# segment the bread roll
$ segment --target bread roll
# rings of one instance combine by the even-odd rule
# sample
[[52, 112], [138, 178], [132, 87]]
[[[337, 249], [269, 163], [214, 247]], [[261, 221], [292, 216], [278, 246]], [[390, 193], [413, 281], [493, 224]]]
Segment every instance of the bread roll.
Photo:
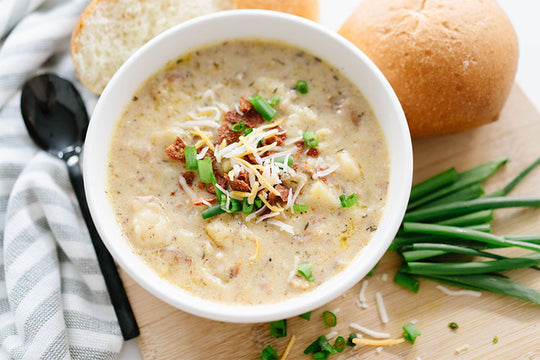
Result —
[[135, 0], [93, 0], [81, 16], [71, 37], [71, 56], [77, 76], [84, 85], [96, 94], [100, 94], [110, 79], [127, 58], [146, 42], [165, 30], [177, 24], [195, 17], [223, 10], [230, 10], [235, 8], [235, 1], [239, 8], [256, 8], [283, 11], [313, 19], [318, 17], [318, 6], [316, 0], [295, 0], [284, 2], [276, 0]]
[[318, 0], [297, 0], [293, 1], [273, 0], [234, 0], [235, 7], [238, 9], [262, 9], [279, 11], [304, 17], [314, 21], [318, 21], [319, 11]]
[[413, 138], [457, 133], [497, 120], [513, 84], [518, 60], [518, 44], [515, 32], [508, 18], [495, 0], [364, 0], [344, 24], [339, 33], [351, 41], [367, 54], [383, 72], [394, 89], [404, 109]]

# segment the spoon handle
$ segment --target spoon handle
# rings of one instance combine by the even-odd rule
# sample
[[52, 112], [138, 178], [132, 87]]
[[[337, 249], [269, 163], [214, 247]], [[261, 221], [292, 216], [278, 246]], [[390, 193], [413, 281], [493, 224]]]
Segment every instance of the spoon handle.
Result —
[[82, 173], [79, 162], [78, 155], [73, 155], [67, 160], [68, 172], [75, 193], [77, 197], [80, 208], [88, 229], [106, 285], [113, 306], [121, 329], [124, 340], [128, 340], [136, 337], [140, 334], [138, 326], [121, 279], [118, 272], [116, 265], [112, 257], [103, 243], [91, 218], [85, 195]]

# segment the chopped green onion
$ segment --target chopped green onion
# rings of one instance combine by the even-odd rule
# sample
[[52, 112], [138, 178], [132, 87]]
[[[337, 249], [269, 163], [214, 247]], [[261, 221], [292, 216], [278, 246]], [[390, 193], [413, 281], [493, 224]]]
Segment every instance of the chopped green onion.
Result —
[[260, 360], [278, 360], [278, 355], [271, 345], [267, 345], [263, 350], [260, 356]]
[[455, 168], [450, 168], [421, 182], [417, 184], [412, 187], [409, 202], [412, 202], [421, 197], [434, 191], [447, 185], [451, 184], [457, 180], [457, 176], [458, 174]]
[[419, 284], [418, 280], [415, 279], [406, 275], [399, 271], [395, 274], [393, 281], [397, 284], [415, 293], [417, 293], [419, 288]]
[[235, 132], [243, 132], [246, 126], [244, 121], [241, 121], [232, 125], [231, 126], [231, 130]]
[[186, 162], [186, 165], [189, 170], [196, 170], [198, 167], [197, 155], [197, 151], [195, 146], [188, 146], [184, 148], [184, 154]]
[[334, 346], [334, 347], [337, 352], [341, 352], [345, 349], [346, 343], [345, 339], [342, 336], [338, 336], [335, 341]]
[[330, 353], [327, 351], [323, 351], [325, 350], [321, 351], [320, 351], [313, 353], [313, 359], [316, 360], [325, 360], [329, 357]]
[[254, 107], [263, 117], [265, 120], [270, 121], [276, 117], [277, 112], [262, 96], [258, 94], [253, 95], [248, 97], [248, 100]]
[[224, 196], [223, 192], [217, 187], [217, 183], [214, 183], [213, 185], [216, 195], [217, 201], [219, 204], [223, 200]]
[[228, 213], [232, 213], [243, 210], [243, 205], [241, 201], [234, 199], [229, 199], [229, 205], [227, 208], [227, 200], [225, 196], [222, 196], [222, 198], [220, 202], [221, 209]]
[[303, 139], [306, 145], [306, 146], [311, 147], [313, 148], [317, 146], [319, 142], [314, 132], [309, 130], [304, 132], [303, 133]]
[[358, 337], [356, 333], [350, 333], [348, 338], [347, 341], [347, 345], [353, 347], [355, 347], [357, 344], [354, 343], [353, 340], [354, 339]]
[[305, 313], [304, 313], [300, 315], [299, 316], [303, 319], [308, 320], [306, 321], [310, 321], [310, 320], [312, 313], [312, 311], [310, 311]]
[[213, 171], [211, 158], [207, 157], [201, 160], [198, 160], [198, 169], [200, 180], [201, 182], [206, 183], [214, 183], [216, 180]]
[[314, 280], [314, 278], [312, 274], [312, 268], [310, 263], [309, 262], [305, 262], [307, 263], [300, 264], [297, 269], [297, 272], [301, 275], [307, 280], [311, 282], [315, 281]]
[[416, 338], [421, 335], [420, 331], [411, 323], [408, 324], [402, 327], [404, 331], [403, 336], [403, 338], [412, 344], [414, 344]]
[[281, 97], [277, 95], [276, 95], [270, 100], [269, 104], [273, 107], [274, 107], [279, 104], [280, 100], [281, 102]]
[[258, 209], [262, 207], [263, 205], [263, 203], [261, 199], [257, 196], [254, 201], [255, 207]]
[[495, 344], [498, 343], [498, 337], [496, 336], [495, 335], [492, 341], [494, 345]]
[[284, 337], [286, 337], [287, 333], [286, 328], [286, 319], [281, 319], [283, 320], [279, 320], [271, 322], [270, 321], [269, 327], [270, 325], [270, 333], [277, 338]]
[[220, 205], [216, 205], [216, 206], [211, 207], [204, 210], [200, 213], [203, 219], [206, 219], [225, 212], [221, 207]]
[[244, 136], [246, 136], [252, 132], [253, 132], [253, 128], [246, 128], [244, 132]]
[[448, 327], [453, 330], [455, 330], [459, 328], [458, 324], [454, 322], [452, 322], [448, 324]]
[[330, 311], [324, 311], [322, 314], [322, 318], [325, 325], [332, 327], [335, 327], [337, 323], [337, 319], [335, 314]]
[[311, 344], [304, 350], [304, 354], [309, 354], [313, 353], [313, 354], [326, 351], [330, 354], [335, 354], [336, 350], [333, 348], [331, 344], [329, 344], [325, 336], [323, 335], [319, 337]]
[[[285, 158], [287, 157], [283, 156], [280, 156], [273, 159], [274, 163], [277, 163], [284, 164]], [[287, 164], [290, 168], [293, 164], [293, 159], [290, 155], [287, 160]]]
[[248, 198], [244, 198], [243, 201], [242, 208], [242, 212], [247, 215], [252, 213], [254, 209], [254, 203], [250, 204], [249, 203]]
[[301, 204], [296, 204], [294, 205], [293, 206], [293, 211], [296, 212], [306, 212], [310, 209], [309, 208], [307, 205]]
[[348, 208], [352, 206], [357, 203], [358, 199], [358, 197], [356, 193], [354, 193], [349, 196], [343, 195], [339, 195], [339, 199], [343, 208]]
[[308, 86], [306, 82], [307, 81], [299, 80], [298, 80], [296, 85], [296, 89], [302, 94], [307, 94], [308, 92]]

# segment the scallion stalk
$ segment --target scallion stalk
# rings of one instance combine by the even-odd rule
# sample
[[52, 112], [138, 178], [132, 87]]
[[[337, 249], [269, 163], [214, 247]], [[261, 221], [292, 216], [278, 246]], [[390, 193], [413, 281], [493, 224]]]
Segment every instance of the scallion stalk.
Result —
[[195, 146], [188, 146], [184, 148], [184, 154], [186, 162], [186, 165], [189, 170], [196, 170], [198, 167], [197, 155], [197, 151]]
[[248, 100], [253, 106], [256, 110], [258, 112], [262, 115], [265, 120], [270, 121], [277, 116], [277, 112], [262, 96], [258, 94], [253, 95], [248, 97]]
[[198, 161], [198, 169], [200, 181], [204, 183], [215, 183], [216, 181], [213, 171], [211, 158], [207, 157]]

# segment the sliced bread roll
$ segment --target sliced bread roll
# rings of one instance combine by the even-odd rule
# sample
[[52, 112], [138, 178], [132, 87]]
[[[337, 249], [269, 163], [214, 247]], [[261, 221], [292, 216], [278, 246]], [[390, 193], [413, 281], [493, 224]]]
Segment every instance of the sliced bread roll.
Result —
[[175, 25], [198, 16], [220, 11], [238, 8], [253, 8], [283, 11], [312, 19], [316, 19], [318, 15], [318, 5], [316, 0], [295, 0], [289, 1], [265, 0], [124, 0], [93, 0], [81, 16], [73, 32], [71, 42], [71, 56], [79, 80], [94, 93], [100, 94], [110, 79], [127, 58], [145, 43], [163, 31]]

